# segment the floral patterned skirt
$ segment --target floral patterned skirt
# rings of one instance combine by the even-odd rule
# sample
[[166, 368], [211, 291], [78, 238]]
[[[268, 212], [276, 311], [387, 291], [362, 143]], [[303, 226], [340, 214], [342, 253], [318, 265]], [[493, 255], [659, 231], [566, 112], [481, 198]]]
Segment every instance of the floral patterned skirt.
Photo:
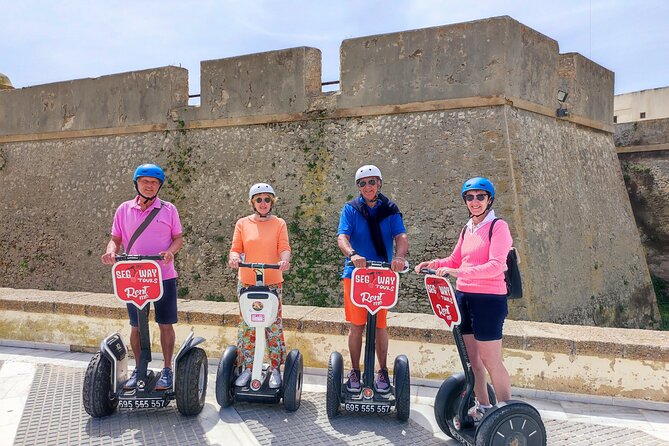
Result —
[[[270, 362], [272, 368], [277, 368], [284, 362], [287, 355], [283, 331], [282, 320], [282, 287], [280, 283], [278, 286], [270, 286], [270, 289], [277, 292], [279, 302], [277, 318], [271, 326], [265, 329], [266, 333], [266, 339]], [[252, 369], [255, 351], [255, 329], [247, 325], [240, 314], [240, 320], [238, 332], [237, 346], [242, 355], [238, 355], [238, 364], [244, 368]], [[245, 286], [240, 281], [238, 284], [238, 296], [241, 288]]]

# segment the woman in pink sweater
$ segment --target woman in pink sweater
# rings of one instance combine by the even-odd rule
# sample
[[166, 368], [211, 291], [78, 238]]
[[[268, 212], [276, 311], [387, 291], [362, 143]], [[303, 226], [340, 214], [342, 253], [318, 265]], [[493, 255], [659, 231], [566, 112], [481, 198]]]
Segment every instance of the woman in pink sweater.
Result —
[[476, 405], [470, 409], [469, 415], [478, 420], [491, 407], [486, 387], [486, 370], [490, 376], [498, 401], [508, 401], [511, 395], [509, 374], [503, 363], [502, 346], [502, 331], [504, 320], [508, 313], [507, 292], [504, 275], [507, 255], [512, 245], [512, 239], [507, 222], [498, 219], [489, 238], [490, 225], [496, 217], [492, 207], [495, 196], [494, 185], [486, 178], [476, 177], [465, 182], [461, 193], [471, 217], [461, 235], [450, 257], [420, 263], [415, 267], [417, 274], [423, 268], [435, 269], [438, 276], [450, 275], [456, 277], [456, 295], [463, 320], [460, 326], [475, 377]]

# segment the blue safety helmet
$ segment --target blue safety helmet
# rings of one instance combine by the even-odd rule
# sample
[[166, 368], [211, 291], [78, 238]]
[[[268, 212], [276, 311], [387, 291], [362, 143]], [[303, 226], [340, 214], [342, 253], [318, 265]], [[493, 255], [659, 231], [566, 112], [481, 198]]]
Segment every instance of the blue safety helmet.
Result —
[[465, 193], [470, 190], [484, 190], [490, 194], [491, 200], [495, 198], [495, 190], [494, 186], [491, 181], [486, 178], [482, 177], [475, 177], [468, 180], [463, 184], [461, 194], [464, 200]]
[[163, 172], [162, 168], [155, 164], [143, 164], [136, 168], [134, 175], [133, 180], [136, 183], [139, 177], [150, 177], [158, 179], [161, 183], [164, 183], [165, 177], [164, 170]]

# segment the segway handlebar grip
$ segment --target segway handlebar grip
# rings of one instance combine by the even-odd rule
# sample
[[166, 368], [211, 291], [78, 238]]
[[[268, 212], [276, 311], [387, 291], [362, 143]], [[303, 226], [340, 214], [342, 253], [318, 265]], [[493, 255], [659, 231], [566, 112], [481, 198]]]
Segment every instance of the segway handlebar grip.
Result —
[[[368, 267], [385, 268], [391, 268], [391, 263], [387, 262], [379, 261], [373, 261], [367, 260], [367, 263], [366, 261]], [[410, 267], [409, 262], [405, 260], [405, 267], [403, 270], [399, 271], [400, 273], [404, 273], [408, 272]], [[347, 261], [345, 265], [347, 266], [351, 266], [355, 267], [355, 266], [351, 260]]]
[[434, 269], [426, 268], [422, 268], [420, 271], [420, 273], [425, 274], [432, 274], [432, 275], [436, 274], [436, 270]]
[[152, 260], [158, 261], [160, 260], [164, 260], [164, 257], [160, 255], [135, 255], [124, 254], [115, 256], [115, 261], [131, 261]]
[[[427, 274], [432, 274], [432, 275], [436, 274], [436, 270], [434, 269], [426, 268], [422, 268], [420, 271], [420, 273]], [[450, 275], [446, 274], [442, 277], [446, 278]]]
[[254, 263], [247, 263], [240, 262], [239, 267], [249, 268], [254, 269], [279, 269], [279, 265], [277, 264]]

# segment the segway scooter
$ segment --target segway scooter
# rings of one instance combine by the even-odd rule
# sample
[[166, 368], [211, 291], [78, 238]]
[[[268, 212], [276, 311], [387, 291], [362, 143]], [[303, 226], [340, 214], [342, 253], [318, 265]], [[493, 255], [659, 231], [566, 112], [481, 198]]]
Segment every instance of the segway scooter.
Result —
[[496, 400], [492, 387], [488, 384], [489, 401], [495, 406], [488, 410], [480, 421], [476, 422], [468, 415], [468, 411], [474, 404], [474, 384], [475, 380], [460, 328], [461, 319], [459, 309], [452, 286], [446, 278], [434, 275], [435, 270], [422, 268], [421, 273], [427, 274], [424, 281], [432, 308], [436, 316], [445, 321], [449, 329], [453, 331], [455, 342], [464, 371], [449, 377], [442, 383], [435, 399], [434, 407], [435, 417], [440, 428], [444, 433], [466, 445], [477, 446], [519, 445], [546, 446], [546, 431], [539, 412], [532, 406], [522, 401], [512, 400], [495, 404]]
[[279, 302], [277, 293], [264, 284], [264, 269], [279, 269], [278, 264], [250, 263], [240, 263], [239, 267], [254, 269], [256, 274], [256, 285], [240, 289], [239, 302], [243, 319], [255, 332], [255, 349], [251, 379], [245, 386], [236, 386], [235, 382], [241, 372], [241, 367], [237, 366], [238, 355], [242, 355], [236, 345], [229, 345], [220, 359], [217, 370], [216, 391], [217, 401], [221, 407], [228, 407], [236, 401], [242, 401], [258, 403], [279, 403], [282, 399], [286, 411], [295, 411], [300, 407], [303, 378], [303, 358], [299, 350], [295, 349], [289, 352], [285, 361], [281, 387], [273, 389], [269, 387], [270, 371], [268, 364], [263, 364], [266, 347], [266, 329], [272, 325], [277, 317]]
[[207, 386], [207, 357], [204, 350], [196, 346], [205, 340], [194, 336], [192, 331], [183, 343], [174, 360], [174, 380], [173, 389], [160, 390], [154, 389], [161, 375], [147, 368], [152, 359], [148, 322], [149, 307], [148, 303], [158, 301], [163, 295], [161, 271], [159, 265], [153, 260], [162, 260], [162, 256], [117, 255], [112, 271], [115, 295], [124, 302], [133, 304], [137, 308], [141, 353], [136, 365], [138, 371], [136, 389], [124, 390], [124, 384], [128, 378], [128, 348], [118, 332], [107, 337], [100, 343], [100, 349], [92, 358], [85, 373], [83, 389], [83, 404], [86, 411], [91, 417], [103, 417], [115, 411], [117, 407], [134, 409], [141, 408], [162, 408], [168, 406], [175, 398], [179, 412], [187, 416], [200, 414], [204, 406]]
[[[338, 352], [331, 353], [328, 364], [326, 403], [326, 411], [329, 418], [336, 417], [340, 409], [348, 412], [363, 413], [391, 413], [394, 407], [399, 421], [407, 421], [410, 415], [410, 375], [408, 358], [404, 355], [397, 356], [394, 362], [392, 384], [388, 393], [375, 392], [373, 387], [375, 370], [375, 341], [377, 312], [382, 309], [390, 309], [397, 304], [399, 289], [399, 273], [389, 270], [391, 264], [386, 262], [367, 261], [368, 268], [354, 268], [351, 278], [351, 300], [357, 306], [368, 310], [366, 327], [364, 359], [364, 371], [360, 392], [349, 392], [343, 381], [343, 356]], [[407, 262], [403, 272], [408, 271], [409, 266]]]

